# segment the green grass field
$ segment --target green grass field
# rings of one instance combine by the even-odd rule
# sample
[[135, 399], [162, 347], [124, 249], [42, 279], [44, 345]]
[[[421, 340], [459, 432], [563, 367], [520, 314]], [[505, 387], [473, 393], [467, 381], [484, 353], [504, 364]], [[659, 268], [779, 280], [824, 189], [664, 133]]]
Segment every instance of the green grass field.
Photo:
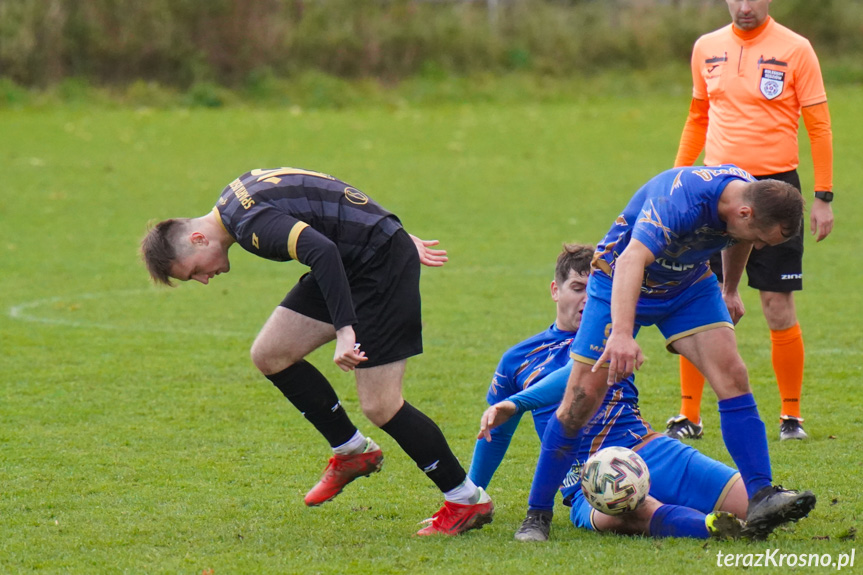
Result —
[[[807, 239], [806, 290], [797, 301], [807, 347], [804, 413], [811, 442], [778, 443], [778, 398], [770, 364], [768, 334], [754, 290], [744, 290], [749, 313], [738, 327], [740, 345], [768, 431], [775, 479], [787, 487], [813, 489], [820, 499], [811, 517], [759, 543], [628, 538], [575, 531], [560, 506], [549, 545], [520, 545], [511, 538], [523, 515], [539, 441], [526, 420], [489, 490], [498, 505], [494, 524], [457, 538], [412, 539], [418, 523], [440, 507], [442, 496], [385, 433], [374, 430], [359, 412], [351, 377], [332, 366], [330, 347], [311, 358], [330, 377], [354, 421], [381, 444], [388, 456], [382, 473], [355, 483], [333, 502], [315, 510], [303, 507], [302, 495], [317, 479], [329, 453], [326, 444], [253, 367], [247, 351], [258, 329], [304, 267], [267, 262], [234, 248], [231, 273], [205, 285], [152, 288], [135, 251], [149, 219], [201, 215], [210, 209], [224, 185], [247, 169], [288, 165], [320, 170], [349, 181], [401, 216], [408, 230], [424, 238], [438, 238], [451, 256], [446, 268], [423, 270], [425, 354], [409, 362], [405, 396], [439, 422], [464, 466], [469, 464], [487, 386], [500, 354], [510, 345], [548, 326], [554, 315], [547, 289], [562, 241], [597, 242], [635, 188], [671, 164], [688, 105], [688, 93], [651, 91], [632, 98], [605, 92], [567, 102], [371, 107], [334, 111], [233, 108], [218, 110], [101, 109], [91, 106], [0, 109], [3, 192], [0, 196], [0, 555], [1, 573], [697, 573], [717, 571], [717, 553], [852, 553], [863, 518], [860, 403], [863, 235], [860, 87], [830, 89], [835, 145], [836, 231], [820, 246]], [[638, 376], [644, 415], [659, 428], [678, 406], [677, 360], [665, 352], [657, 330], [647, 328], [639, 339], [648, 359]], [[705, 392], [706, 437], [696, 445], [711, 456], [730, 463], [719, 436], [715, 397]], [[801, 172], [805, 187], [812, 189], [811, 164], [804, 137]]]

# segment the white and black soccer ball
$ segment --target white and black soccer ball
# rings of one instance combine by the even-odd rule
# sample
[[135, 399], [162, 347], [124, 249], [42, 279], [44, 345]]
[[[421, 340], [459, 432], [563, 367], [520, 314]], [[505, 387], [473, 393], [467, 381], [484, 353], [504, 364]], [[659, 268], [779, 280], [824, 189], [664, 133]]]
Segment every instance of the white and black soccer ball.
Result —
[[614, 446], [600, 450], [587, 459], [581, 470], [581, 486], [583, 494], [592, 507], [603, 513], [610, 515], [617, 515], [634, 510], [648, 495], [650, 487], [650, 476], [648, 468], [642, 457], [630, 449], [624, 447]]

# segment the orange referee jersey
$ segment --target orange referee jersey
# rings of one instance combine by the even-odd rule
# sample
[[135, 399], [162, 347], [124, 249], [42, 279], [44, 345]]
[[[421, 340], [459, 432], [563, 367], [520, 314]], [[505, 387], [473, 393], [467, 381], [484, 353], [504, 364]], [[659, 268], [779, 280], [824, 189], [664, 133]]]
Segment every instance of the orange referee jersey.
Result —
[[817, 57], [809, 41], [768, 17], [765, 25], [749, 33], [734, 30], [729, 25], [699, 38], [692, 52], [693, 98], [709, 102], [704, 164], [709, 165], [733, 163], [758, 176], [795, 170], [799, 164], [798, 141], [798, 123], [802, 108], [826, 102], [826, 94]]

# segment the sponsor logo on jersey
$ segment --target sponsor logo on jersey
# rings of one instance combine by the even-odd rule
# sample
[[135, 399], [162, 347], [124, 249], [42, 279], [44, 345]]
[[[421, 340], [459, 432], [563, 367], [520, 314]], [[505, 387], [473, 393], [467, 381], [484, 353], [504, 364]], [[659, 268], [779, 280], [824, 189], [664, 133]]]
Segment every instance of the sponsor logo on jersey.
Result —
[[785, 72], [769, 69], [763, 69], [760, 81], [760, 90], [764, 97], [770, 100], [774, 99], [781, 95], [784, 89]]
[[[713, 71], [721, 65], [727, 62], [727, 52], [723, 56], [719, 57], [715, 57], [709, 58], [705, 60], [706, 70], [708, 75], [713, 73]], [[715, 76], [708, 76], [707, 80], [712, 78]]]
[[256, 249], [260, 249], [259, 242], [259, 237], [253, 231], [252, 238], [252, 244]]
[[685, 264], [677, 262], [671, 262], [663, 258], [657, 258], [656, 262], [664, 268], [677, 272], [687, 271], [695, 268], [697, 264]]
[[239, 179], [236, 179], [230, 183], [230, 188], [233, 190], [234, 194], [246, 211], [256, 204], [243, 184]]
[[364, 205], [368, 203], [369, 199], [365, 194], [358, 190], [352, 187], [345, 187], [344, 194], [347, 200], [354, 204], [359, 205]]

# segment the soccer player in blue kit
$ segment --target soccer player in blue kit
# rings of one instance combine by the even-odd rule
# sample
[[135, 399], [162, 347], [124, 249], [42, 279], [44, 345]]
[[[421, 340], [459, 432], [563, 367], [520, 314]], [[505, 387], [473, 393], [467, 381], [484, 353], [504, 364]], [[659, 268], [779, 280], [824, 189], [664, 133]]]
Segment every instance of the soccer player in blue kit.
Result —
[[[574, 244], [565, 244], [557, 259], [554, 276], [550, 286], [551, 297], [556, 307], [555, 322], [547, 329], [513, 346], [502, 356], [488, 390], [487, 399], [489, 405], [493, 405], [540, 381], [549, 374], [570, 363], [569, 348], [580, 323], [586, 297], [586, 286], [594, 250], [593, 246]], [[481, 440], [476, 443], [468, 476], [477, 486], [487, 487], [504, 456], [521, 418], [520, 414], [492, 431], [488, 441]], [[548, 420], [554, 413], [557, 405], [546, 405], [532, 411], [533, 421], [537, 434], [541, 438]]]
[[[798, 233], [805, 203], [794, 186], [775, 180], [758, 180], [735, 166], [676, 168], [659, 174], [636, 192], [596, 250], [582, 322], [571, 347], [573, 363], [562, 403], [546, 427], [529, 499], [527, 516], [519, 531], [521, 540], [547, 540], [548, 533], [534, 516], [552, 512], [555, 495], [575, 461], [581, 430], [597, 412], [609, 387], [627, 379], [645, 361], [635, 338], [641, 326], [656, 325], [665, 337], [668, 350], [688, 358], [707, 378], [719, 399], [720, 424], [725, 445], [742, 477], [749, 500], [746, 521], [749, 537], [764, 538], [779, 525], [805, 517], [815, 505], [815, 495], [774, 487], [764, 424], [761, 420], [749, 384], [747, 370], [737, 350], [733, 326], [745, 311], [737, 289], [751, 247], [778, 245]], [[707, 264], [710, 254], [723, 250], [724, 282], [722, 290]]]
[[294, 168], [248, 171], [226, 186], [212, 211], [201, 217], [170, 219], [154, 225], [142, 242], [142, 255], [154, 282], [170, 285], [172, 279], [208, 284], [213, 277], [229, 271], [228, 249], [235, 243], [259, 257], [279, 262], [295, 260], [310, 267], [275, 309], [251, 346], [252, 362], [326, 439], [334, 451], [321, 479], [304, 497], [305, 505], [318, 506], [336, 497], [349, 482], [379, 470], [384, 459], [380, 447], [354, 427], [327, 378], [304, 358], [319, 347], [335, 339], [334, 361], [342, 370], [355, 372], [358, 398], [364, 415], [375, 425], [390, 435], [444, 494], [445, 504], [417, 535], [455, 535], [492, 521], [494, 504], [487, 494], [470, 481], [435, 422], [402, 398], [402, 385], [407, 358], [422, 353], [422, 324], [419, 285], [421, 264], [440, 267], [446, 260], [446, 251], [430, 249], [437, 241], [424, 241], [407, 234], [398, 218], [357, 189], [327, 174]]
[[[643, 534], [657, 537], [672, 536], [733, 538], [741, 535], [743, 527], [736, 517], [746, 515], [747, 494], [736, 471], [703, 455], [692, 447], [656, 432], [640, 415], [633, 375], [609, 389], [597, 414], [588, 424], [583, 432], [577, 460], [564, 482], [564, 502], [572, 507], [571, 520], [577, 527], [628, 534]], [[503, 458], [522, 415], [530, 410], [540, 439], [563, 396], [572, 363], [568, 350], [578, 329], [587, 297], [586, 286], [595, 249], [589, 245], [566, 244], [558, 257], [550, 292], [556, 307], [555, 322], [547, 329], [510, 348], [501, 358], [488, 391], [487, 400], [490, 406], [484, 413], [468, 476], [479, 486], [486, 489]], [[582, 495], [578, 478], [581, 465], [591, 453], [613, 444], [635, 449], [646, 459], [651, 472], [651, 496], [632, 513], [612, 517], [593, 510]], [[541, 532], [548, 532], [553, 514], [543, 512], [531, 515], [531, 528], [537, 522]]]

